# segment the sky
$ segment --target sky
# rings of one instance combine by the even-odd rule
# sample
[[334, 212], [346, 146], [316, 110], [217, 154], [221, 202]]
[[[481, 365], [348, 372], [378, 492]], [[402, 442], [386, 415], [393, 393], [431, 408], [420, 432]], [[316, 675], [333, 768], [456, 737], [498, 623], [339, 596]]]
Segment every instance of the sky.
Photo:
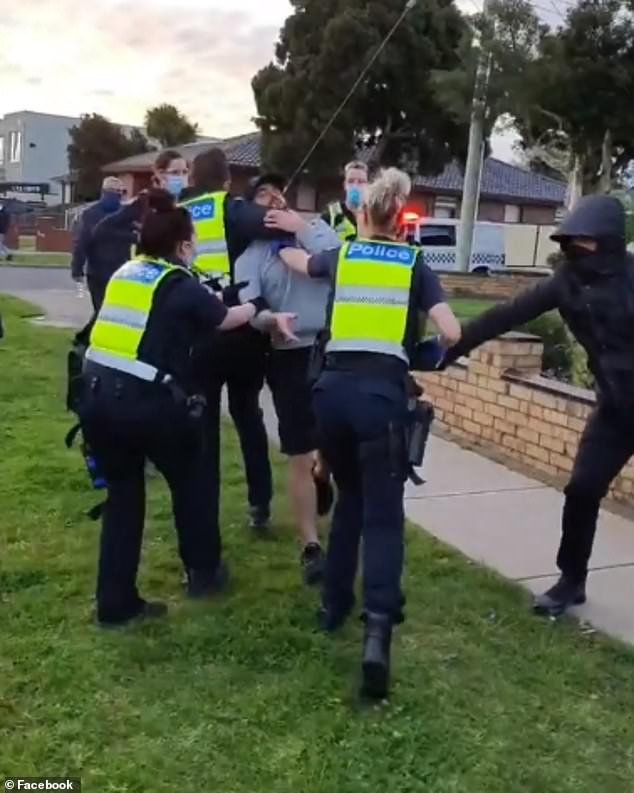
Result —
[[[255, 110], [250, 83], [255, 72], [271, 60], [279, 29], [292, 7], [287, 0], [67, 0], [0, 0], [0, 116], [12, 111], [27, 110], [73, 116], [96, 111], [121, 124], [142, 124], [146, 108], [165, 102], [175, 104], [211, 136], [224, 137], [250, 131]], [[506, 159], [512, 158], [512, 136], [494, 136], [494, 153]], [[460, 0], [465, 10], [473, 11], [481, 0]]]

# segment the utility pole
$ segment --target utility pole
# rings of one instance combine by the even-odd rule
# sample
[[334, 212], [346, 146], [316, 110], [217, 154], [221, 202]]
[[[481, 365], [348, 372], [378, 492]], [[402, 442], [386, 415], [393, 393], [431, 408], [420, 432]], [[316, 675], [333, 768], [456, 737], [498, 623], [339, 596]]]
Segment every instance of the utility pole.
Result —
[[[469, 272], [475, 224], [479, 199], [479, 190], [482, 172], [484, 144], [484, 125], [486, 114], [487, 96], [491, 65], [490, 55], [482, 46], [478, 62], [472, 107], [467, 158], [464, 177], [460, 222], [457, 245], [457, 260], [458, 270]], [[483, 15], [488, 17], [490, 0], [484, 0]]]

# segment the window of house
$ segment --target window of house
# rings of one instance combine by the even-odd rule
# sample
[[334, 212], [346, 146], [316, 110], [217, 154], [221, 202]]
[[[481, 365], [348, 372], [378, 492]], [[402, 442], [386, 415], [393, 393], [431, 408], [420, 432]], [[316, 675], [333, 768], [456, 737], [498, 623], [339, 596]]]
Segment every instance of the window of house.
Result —
[[9, 139], [9, 162], [14, 163], [18, 163], [21, 161], [22, 139], [22, 133], [19, 131], [10, 132]]
[[4, 136], [0, 136], [0, 166], [4, 165], [5, 159], [5, 140]]
[[521, 207], [518, 205], [510, 204], [506, 204], [504, 208], [504, 222], [509, 223], [519, 223], [521, 219]]
[[305, 182], [301, 182], [298, 187], [297, 192], [297, 207], [298, 211], [313, 212], [316, 210], [316, 191], [315, 187]]
[[456, 217], [457, 211], [457, 201], [455, 198], [437, 197], [434, 202], [434, 210], [433, 215], [437, 218], [452, 219]]

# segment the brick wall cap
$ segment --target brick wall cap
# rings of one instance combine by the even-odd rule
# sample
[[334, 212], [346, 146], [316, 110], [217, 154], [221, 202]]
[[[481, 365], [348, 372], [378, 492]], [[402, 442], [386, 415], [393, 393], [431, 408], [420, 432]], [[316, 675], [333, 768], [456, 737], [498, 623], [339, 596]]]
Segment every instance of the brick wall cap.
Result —
[[517, 342], [524, 343], [543, 343], [542, 338], [536, 335], [517, 331], [510, 331], [498, 337], [498, 340], [507, 341], [517, 343]]
[[571, 400], [578, 403], [590, 406], [594, 406], [596, 403], [595, 393], [591, 390], [578, 387], [539, 375], [527, 376], [520, 373], [509, 370], [502, 375], [503, 380], [526, 386], [530, 388], [559, 397]]

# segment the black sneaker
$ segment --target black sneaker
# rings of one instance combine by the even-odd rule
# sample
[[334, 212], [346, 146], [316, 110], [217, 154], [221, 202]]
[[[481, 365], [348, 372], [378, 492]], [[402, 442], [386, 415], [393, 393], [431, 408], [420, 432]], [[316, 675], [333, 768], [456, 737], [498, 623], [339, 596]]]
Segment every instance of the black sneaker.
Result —
[[207, 570], [199, 570], [191, 569], [187, 571], [187, 594], [190, 599], [204, 599], [213, 597], [222, 593], [227, 589], [229, 582], [229, 570], [227, 566], [224, 562], [220, 562], [216, 570], [211, 573]]
[[142, 601], [137, 612], [125, 619], [115, 620], [97, 619], [98, 626], [104, 629], [116, 629], [123, 628], [129, 625], [141, 623], [149, 620], [158, 619], [166, 616], [168, 611], [167, 605], [161, 602], [150, 602]]
[[266, 534], [270, 528], [270, 508], [267, 504], [266, 506], [251, 506], [249, 509], [249, 524], [251, 529], [258, 534]]
[[533, 610], [537, 615], [552, 617], [557, 617], [563, 615], [571, 606], [580, 605], [586, 602], [586, 587], [585, 580], [580, 582], [575, 582], [562, 575], [555, 585], [548, 590], [543, 594], [538, 596], [534, 599]]
[[325, 556], [321, 546], [317, 543], [309, 543], [304, 549], [301, 556], [301, 565], [303, 569], [304, 581], [309, 586], [314, 586], [319, 584], [323, 579], [325, 567]]
[[365, 630], [363, 652], [362, 670], [363, 680], [361, 694], [373, 699], [384, 699], [388, 696], [390, 676], [390, 661], [392, 630], [392, 620], [388, 615], [368, 613], [365, 616]]

